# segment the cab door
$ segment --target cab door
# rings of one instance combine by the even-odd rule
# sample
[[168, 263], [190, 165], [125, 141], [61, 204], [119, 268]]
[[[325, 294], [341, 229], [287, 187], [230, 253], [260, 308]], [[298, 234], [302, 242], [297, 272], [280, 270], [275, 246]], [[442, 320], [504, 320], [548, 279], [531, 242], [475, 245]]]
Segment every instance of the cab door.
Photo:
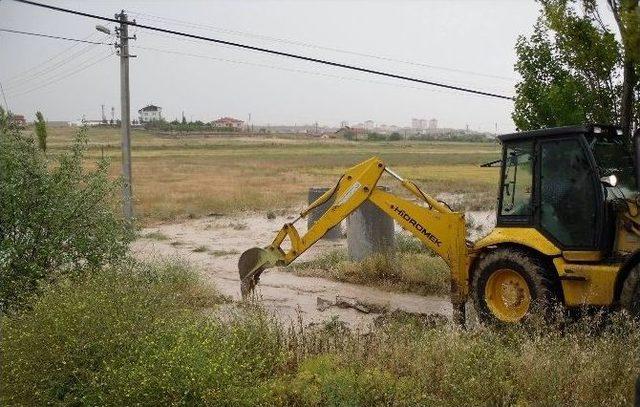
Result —
[[518, 226], [523, 227], [532, 225], [534, 202], [533, 196], [534, 150], [534, 140], [528, 140], [504, 142], [502, 165], [497, 222], [497, 226]]
[[603, 189], [598, 180], [594, 161], [582, 136], [577, 136], [543, 140], [538, 140], [538, 162], [536, 227], [546, 236], [564, 250], [598, 250], [600, 241], [603, 206]]

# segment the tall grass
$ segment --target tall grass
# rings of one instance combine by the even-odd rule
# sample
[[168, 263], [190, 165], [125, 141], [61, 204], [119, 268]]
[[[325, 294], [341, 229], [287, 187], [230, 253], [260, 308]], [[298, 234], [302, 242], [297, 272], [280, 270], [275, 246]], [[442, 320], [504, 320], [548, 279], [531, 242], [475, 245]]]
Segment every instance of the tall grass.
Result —
[[298, 275], [311, 276], [319, 276], [339, 281], [371, 286], [402, 292], [411, 292], [423, 295], [447, 295], [450, 290], [450, 271], [445, 262], [434, 254], [418, 240], [403, 233], [397, 233], [396, 240], [395, 253], [375, 254], [362, 261], [349, 261], [346, 249], [336, 249], [329, 251], [310, 261], [301, 263], [295, 263], [289, 267]]
[[634, 379], [640, 372], [640, 326], [618, 315], [607, 321], [585, 320], [562, 328], [542, 326], [501, 331], [478, 329], [466, 331], [444, 324], [429, 327], [394, 317], [366, 332], [352, 331], [334, 319], [321, 326], [305, 326], [301, 321], [286, 328], [256, 305], [235, 306], [229, 314], [215, 310], [223, 300], [188, 269], [178, 265], [159, 265], [110, 270], [52, 286], [29, 309], [2, 319], [1, 405], [36, 405], [59, 404], [84, 405], [315, 405], [429, 405], [448, 406], [471, 405], [545, 405], [606, 406], [629, 405], [632, 401]]

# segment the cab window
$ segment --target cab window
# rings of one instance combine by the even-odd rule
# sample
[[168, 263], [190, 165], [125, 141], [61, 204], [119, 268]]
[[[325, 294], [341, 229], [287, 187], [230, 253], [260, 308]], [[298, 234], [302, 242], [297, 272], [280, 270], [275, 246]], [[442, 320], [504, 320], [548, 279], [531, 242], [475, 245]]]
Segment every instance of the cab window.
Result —
[[533, 156], [533, 141], [526, 141], [524, 142], [518, 142], [506, 145], [504, 161], [504, 170], [503, 179], [501, 187], [501, 207], [500, 216], [527, 217], [531, 216], [532, 206]]
[[541, 198], [540, 215], [540, 227], [564, 246], [573, 248], [582, 247], [587, 248], [594, 245], [596, 225], [597, 193], [593, 170], [589, 162], [582, 145], [578, 139], [560, 139], [541, 143], [541, 165], [540, 194]]

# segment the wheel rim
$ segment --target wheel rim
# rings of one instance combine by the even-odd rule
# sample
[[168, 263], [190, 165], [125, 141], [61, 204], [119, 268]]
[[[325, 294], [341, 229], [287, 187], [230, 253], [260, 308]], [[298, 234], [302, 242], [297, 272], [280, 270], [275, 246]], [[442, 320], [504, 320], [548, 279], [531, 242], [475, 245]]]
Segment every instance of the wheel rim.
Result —
[[521, 274], [514, 270], [510, 269], [499, 269], [492, 273], [487, 281], [485, 288], [485, 299], [488, 307], [492, 314], [502, 321], [507, 322], [516, 322], [520, 320], [525, 316], [529, 309], [531, 301], [530, 291], [527, 283]]

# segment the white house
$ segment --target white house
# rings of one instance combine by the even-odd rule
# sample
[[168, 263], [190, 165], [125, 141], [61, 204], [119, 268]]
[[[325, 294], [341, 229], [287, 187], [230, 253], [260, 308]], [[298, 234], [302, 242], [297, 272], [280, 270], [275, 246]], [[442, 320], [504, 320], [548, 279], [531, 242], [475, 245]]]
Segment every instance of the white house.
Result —
[[162, 108], [158, 106], [153, 105], [149, 105], [144, 107], [138, 111], [139, 115], [139, 121], [142, 123], [150, 122], [154, 121], [158, 121], [162, 119]]

